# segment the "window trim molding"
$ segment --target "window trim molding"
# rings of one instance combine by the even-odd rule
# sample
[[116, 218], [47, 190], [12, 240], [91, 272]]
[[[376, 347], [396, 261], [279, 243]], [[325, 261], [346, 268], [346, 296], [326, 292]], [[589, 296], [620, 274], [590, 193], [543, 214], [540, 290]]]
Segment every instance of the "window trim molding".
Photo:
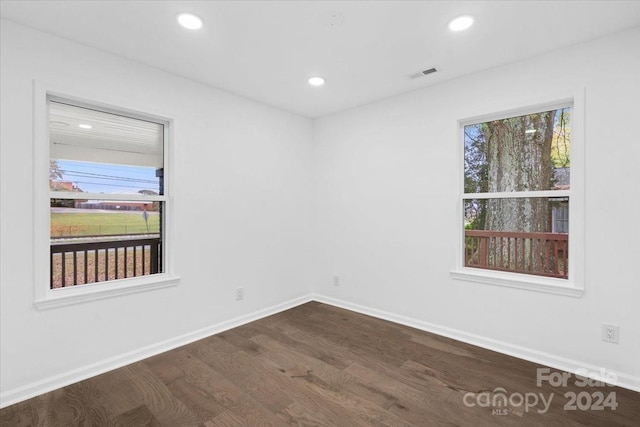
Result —
[[[585, 131], [585, 87], [567, 90], [559, 94], [557, 90], [550, 96], [533, 100], [523, 100], [514, 107], [490, 114], [483, 114], [469, 117], [457, 121], [456, 143], [458, 147], [457, 166], [458, 194], [456, 201], [456, 231], [457, 241], [454, 267], [450, 271], [450, 277], [457, 281], [476, 283], [576, 297], [582, 297], [585, 291], [584, 262], [585, 223], [584, 214], [585, 192], [585, 151], [586, 146]], [[507, 193], [464, 193], [464, 125], [502, 119], [549, 110], [571, 104], [572, 119], [571, 130], [572, 134], [571, 155], [571, 190], [561, 190]], [[464, 266], [463, 250], [465, 241], [463, 224], [464, 218], [462, 203], [464, 199], [479, 195], [485, 198], [494, 197], [514, 197], [517, 193], [517, 197], [566, 196], [570, 197], [569, 222], [570, 226], [569, 249], [569, 279], [561, 279], [532, 275], [497, 271]]]
[[[158, 114], [155, 109], [144, 106], [128, 107], [129, 102], [121, 99], [113, 99], [93, 93], [83, 94], [76, 89], [55, 87], [37, 80], [33, 80], [33, 139], [32, 143], [33, 155], [33, 234], [32, 238], [33, 250], [33, 270], [34, 304], [38, 309], [46, 309], [134, 293], [159, 289], [179, 285], [180, 279], [174, 272], [173, 228], [174, 220], [171, 188], [173, 181], [173, 172], [170, 166], [173, 162], [173, 120], [165, 114]], [[167, 177], [162, 198], [165, 203], [165, 219], [163, 259], [164, 273], [109, 281], [109, 285], [104, 287], [104, 282], [60, 289], [51, 289], [49, 284], [50, 268], [50, 219], [49, 210], [51, 193], [48, 184], [49, 144], [48, 111], [48, 101], [53, 97], [73, 102], [80, 106], [97, 107], [106, 112], [115, 112], [137, 118], [156, 121], [164, 124], [164, 164]]]

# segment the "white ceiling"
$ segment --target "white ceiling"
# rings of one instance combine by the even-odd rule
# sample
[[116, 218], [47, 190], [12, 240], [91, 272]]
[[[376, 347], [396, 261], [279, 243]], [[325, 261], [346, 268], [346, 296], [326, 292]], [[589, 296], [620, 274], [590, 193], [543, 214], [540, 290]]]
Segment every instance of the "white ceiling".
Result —
[[[2, 0], [0, 12], [3, 18], [89, 45], [207, 84], [308, 117], [317, 117], [374, 101], [457, 77], [640, 25], [640, 1], [306, 1], [20, 1]], [[192, 11], [204, 19], [205, 27], [196, 33], [177, 26], [176, 13]], [[462, 14], [472, 14], [476, 20], [475, 25], [465, 33], [451, 33], [447, 27], [448, 20]], [[326, 77], [326, 86], [319, 88], [310, 87], [306, 80], [312, 74]], [[439, 72], [414, 80], [408, 79], [408, 74], [435, 66]]]

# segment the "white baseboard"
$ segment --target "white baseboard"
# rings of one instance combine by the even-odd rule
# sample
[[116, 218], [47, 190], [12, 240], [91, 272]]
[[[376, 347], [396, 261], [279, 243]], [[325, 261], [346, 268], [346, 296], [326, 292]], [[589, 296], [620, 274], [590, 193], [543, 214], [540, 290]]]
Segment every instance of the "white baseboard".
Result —
[[239, 326], [283, 311], [311, 301], [311, 295], [306, 295], [242, 316], [225, 321], [173, 338], [104, 360], [58, 375], [54, 376], [7, 391], [0, 394], [0, 409], [25, 400], [69, 385], [156, 355]]
[[585, 370], [590, 373], [599, 373], [603, 368], [608, 372], [614, 372], [617, 377], [616, 386], [640, 392], [640, 377], [618, 372], [607, 367], [601, 367], [520, 346], [515, 345], [481, 336], [415, 319], [326, 296], [319, 294], [312, 294], [312, 300], [400, 324], [460, 341], [511, 356], [572, 373]]

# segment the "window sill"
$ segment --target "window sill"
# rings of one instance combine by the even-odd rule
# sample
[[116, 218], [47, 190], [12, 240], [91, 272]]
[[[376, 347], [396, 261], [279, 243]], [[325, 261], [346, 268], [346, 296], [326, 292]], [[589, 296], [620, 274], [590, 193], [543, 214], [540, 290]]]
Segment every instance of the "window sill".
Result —
[[498, 286], [508, 287], [546, 293], [575, 297], [580, 297], [584, 294], [584, 289], [577, 286], [574, 282], [563, 279], [558, 279], [522, 274], [509, 273], [494, 271], [472, 268], [462, 268], [451, 271], [450, 275], [453, 279], [458, 280]]
[[176, 276], [170, 276], [166, 274], [158, 274], [158, 275], [116, 280], [111, 281], [64, 288], [53, 289], [49, 289], [43, 297], [35, 300], [34, 305], [41, 310], [48, 309], [102, 299], [135, 293], [148, 291], [175, 286], [179, 283], [180, 278]]

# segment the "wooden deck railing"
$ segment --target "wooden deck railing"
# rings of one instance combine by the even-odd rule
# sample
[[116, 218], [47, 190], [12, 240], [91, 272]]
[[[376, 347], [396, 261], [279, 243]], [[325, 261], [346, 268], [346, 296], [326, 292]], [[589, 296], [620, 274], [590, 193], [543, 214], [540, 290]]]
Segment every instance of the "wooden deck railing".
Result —
[[156, 238], [119, 240], [78, 243], [52, 243], [50, 249], [50, 260], [51, 270], [50, 285], [52, 289], [57, 288], [145, 275], [158, 273], [162, 271], [161, 261], [162, 257], [161, 239]]
[[568, 278], [568, 233], [544, 233], [508, 232], [484, 230], [465, 230], [465, 266], [479, 268], [561, 278]]

